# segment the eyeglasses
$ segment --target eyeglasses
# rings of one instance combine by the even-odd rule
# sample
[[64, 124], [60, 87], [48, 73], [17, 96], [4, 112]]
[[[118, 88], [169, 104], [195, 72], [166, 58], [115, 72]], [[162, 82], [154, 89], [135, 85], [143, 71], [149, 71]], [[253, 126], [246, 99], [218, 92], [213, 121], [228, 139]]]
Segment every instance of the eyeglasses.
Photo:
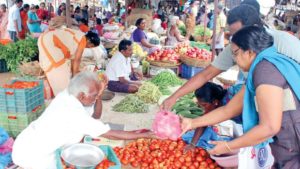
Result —
[[237, 49], [232, 52], [234, 57], [237, 57], [238, 53], [238, 51], [241, 49], [239, 48]]

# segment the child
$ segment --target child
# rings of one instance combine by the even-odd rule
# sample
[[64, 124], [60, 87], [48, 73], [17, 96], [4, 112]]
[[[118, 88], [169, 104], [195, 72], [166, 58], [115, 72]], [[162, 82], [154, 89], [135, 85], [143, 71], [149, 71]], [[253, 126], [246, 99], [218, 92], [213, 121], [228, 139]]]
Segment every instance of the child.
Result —
[[99, 36], [102, 36], [103, 34], [103, 26], [100, 18], [97, 18], [96, 20], [96, 24], [95, 28], [97, 31]]

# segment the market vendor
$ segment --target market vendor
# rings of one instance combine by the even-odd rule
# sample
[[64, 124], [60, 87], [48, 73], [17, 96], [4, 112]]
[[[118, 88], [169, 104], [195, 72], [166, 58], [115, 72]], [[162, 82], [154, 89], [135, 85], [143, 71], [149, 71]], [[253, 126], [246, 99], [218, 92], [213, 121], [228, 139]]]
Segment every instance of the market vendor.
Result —
[[132, 66], [131, 63], [131, 57], [133, 52], [132, 49], [132, 42], [129, 40], [125, 40], [125, 39], [120, 42], [118, 47], [119, 51], [115, 53], [115, 54], [111, 59], [108, 64], [106, 68], [106, 74], [108, 78], [109, 82], [108, 83], [108, 89], [115, 92], [129, 93], [133, 93], [137, 92], [141, 83], [136, 80], [142, 80], [142, 75], [134, 71]]
[[186, 16], [187, 17], [186, 20], [186, 38], [188, 38], [189, 40], [190, 36], [194, 33], [194, 31], [196, 24], [196, 19], [198, 12], [199, 1], [195, 1], [194, 0], [190, 1], [190, 6], [185, 10]]
[[139, 18], [136, 22], [136, 24], [135, 24], [137, 27], [132, 34], [131, 39], [135, 42], [139, 44], [143, 49], [143, 50], [148, 52], [148, 54], [150, 54], [155, 51], [159, 49], [160, 47], [156, 45], [150, 44], [147, 37], [146, 33], [144, 31], [146, 27], [146, 20], [142, 18]]
[[80, 31], [67, 28], [60, 28], [65, 22], [65, 17], [55, 17], [49, 24], [49, 31], [44, 32], [38, 39], [39, 57], [40, 66], [44, 71], [55, 96], [66, 88], [72, 76], [79, 72], [79, 67], [84, 49], [87, 48], [91, 48], [99, 46], [100, 40], [97, 34], [92, 32], [88, 32], [87, 35]]
[[180, 32], [177, 26], [178, 25], [179, 17], [177, 16], [172, 16], [170, 19], [170, 24], [171, 26], [167, 33], [167, 37], [166, 44], [168, 46], [176, 46], [178, 43], [183, 42], [186, 40], [180, 33]]
[[81, 72], [73, 77], [68, 86], [67, 89], [60, 93], [55, 98], [38, 119], [34, 121], [18, 135], [13, 146], [12, 158], [15, 164], [25, 169], [57, 169], [56, 164], [55, 151], [60, 148], [73, 144], [78, 143], [82, 140], [84, 136], [88, 135], [94, 138], [100, 136], [111, 139], [131, 140], [141, 138], [155, 138], [154, 134], [151, 132], [145, 132], [141, 133], [117, 130], [111, 130], [109, 125], [104, 123], [99, 120], [102, 112], [101, 99], [101, 95], [105, 87], [105, 83], [99, 81], [97, 74], [90, 72]]

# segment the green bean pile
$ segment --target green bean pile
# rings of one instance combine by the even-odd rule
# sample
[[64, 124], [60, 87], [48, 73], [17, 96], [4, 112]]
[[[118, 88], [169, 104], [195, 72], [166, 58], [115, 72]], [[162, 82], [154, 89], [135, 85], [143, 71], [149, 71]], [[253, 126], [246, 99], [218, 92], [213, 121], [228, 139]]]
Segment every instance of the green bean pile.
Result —
[[151, 79], [150, 81], [159, 87], [160, 90], [163, 95], [170, 95], [171, 93], [171, 91], [167, 88], [172, 87], [182, 85], [184, 82], [180, 79], [175, 74], [168, 71], [163, 71]]
[[140, 99], [146, 103], [157, 103], [160, 98], [162, 95], [158, 87], [154, 84], [150, 82], [144, 82], [142, 86], [141, 86], [136, 94]]
[[127, 96], [117, 104], [113, 106], [113, 111], [119, 112], [134, 113], [147, 113], [149, 110], [149, 106], [146, 104], [135, 95], [129, 95]]

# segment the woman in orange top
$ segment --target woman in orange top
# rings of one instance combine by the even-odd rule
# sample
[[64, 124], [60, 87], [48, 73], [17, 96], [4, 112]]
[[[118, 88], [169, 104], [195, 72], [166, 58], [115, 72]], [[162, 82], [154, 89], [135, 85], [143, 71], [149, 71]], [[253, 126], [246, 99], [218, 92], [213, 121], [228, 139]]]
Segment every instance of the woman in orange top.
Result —
[[[49, 30], [41, 34], [38, 40], [39, 55], [39, 59], [40, 65], [43, 70], [44, 71], [55, 96], [66, 88], [72, 76], [79, 72], [79, 67], [81, 60], [82, 55], [85, 48], [91, 48], [96, 47], [100, 44], [100, 40], [97, 34], [90, 31], [86, 34], [85, 34], [80, 31], [67, 28], [60, 28], [60, 26], [56, 26], [57, 28], [53, 29], [53, 22], [49, 22]], [[62, 23], [66, 23], [63, 20]]]
[[27, 22], [28, 18], [28, 14], [27, 14], [29, 10], [30, 6], [28, 4], [24, 4], [22, 8], [20, 10], [20, 14], [22, 22], [22, 30], [19, 34], [20, 39], [25, 39], [26, 35], [26, 34], [28, 31]]
[[85, 33], [89, 31], [88, 23], [86, 19], [82, 18], [80, 21], [79, 29], [83, 32]]

